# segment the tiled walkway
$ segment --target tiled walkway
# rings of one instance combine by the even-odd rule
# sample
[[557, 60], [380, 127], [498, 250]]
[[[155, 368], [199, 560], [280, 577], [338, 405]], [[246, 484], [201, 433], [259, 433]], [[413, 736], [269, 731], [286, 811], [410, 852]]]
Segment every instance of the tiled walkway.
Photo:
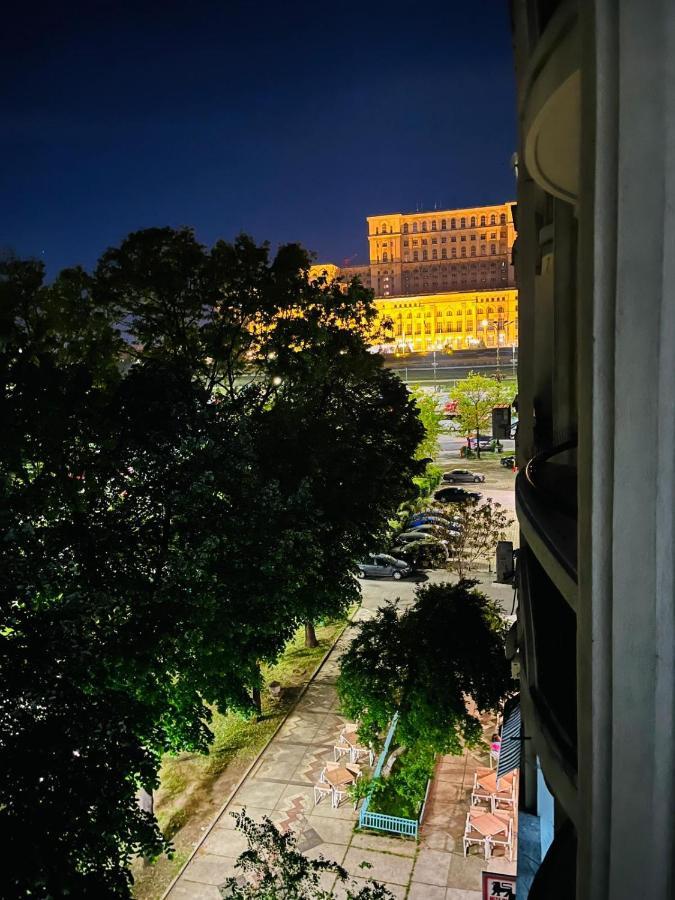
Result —
[[[254, 819], [266, 814], [279, 826], [297, 831], [300, 849], [311, 857], [319, 854], [343, 864], [356, 879], [366, 876], [384, 882], [395, 897], [411, 900], [480, 900], [480, 871], [486, 865], [478, 857], [463, 858], [461, 839], [456, 837], [459, 810], [468, 808], [473, 766], [486, 763], [468, 755], [444, 760], [433, 792], [419, 844], [373, 834], [354, 834], [356, 815], [351, 804], [345, 802], [336, 810], [325, 800], [315, 807], [312, 787], [335, 744], [344, 718], [338, 714], [335, 682], [339, 669], [339, 657], [352, 638], [347, 629], [300, 701], [209, 832], [167, 896], [168, 900], [220, 900], [219, 886], [235, 871], [234, 862], [245, 846], [244, 838], [233, 829], [233, 820], [229, 813], [245, 807]], [[381, 601], [381, 589], [369, 590], [370, 581], [364, 584], [364, 604], [356, 615], [357, 620], [368, 617]], [[391, 596], [412, 596], [412, 586], [392, 583]], [[332, 887], [333, 876], [326, 876], [326, 888]], [[371, 866], [365, 870], [361, 866], [363, 861]]]

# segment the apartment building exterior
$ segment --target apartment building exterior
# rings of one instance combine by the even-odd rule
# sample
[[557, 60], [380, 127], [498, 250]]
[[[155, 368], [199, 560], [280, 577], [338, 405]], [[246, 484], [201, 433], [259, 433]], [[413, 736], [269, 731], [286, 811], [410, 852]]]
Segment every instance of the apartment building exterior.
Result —
[[518, 614], [516, 663], [520, 673], [522, 717], [521, 818], [538, 824], [540, 859], [528, 870], [535, 851], [519, 846], [519, 897], [591, 900], [666, 899], [674, 896], [675, 811], [675, 303], [672, 296], [675, 266], [675, 4], [662, 0], [511, 0], [518, 96], [519, 140], [517, 240], [514, 248], [520, 327], [516, 504], [522, 537], [518, 560]]

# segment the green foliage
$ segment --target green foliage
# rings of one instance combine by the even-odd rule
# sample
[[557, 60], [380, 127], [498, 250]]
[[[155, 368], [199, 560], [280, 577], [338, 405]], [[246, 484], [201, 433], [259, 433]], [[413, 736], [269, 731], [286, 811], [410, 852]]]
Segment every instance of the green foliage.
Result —
[[[457, 402], [457, 417], [462, 433], [469, 436], [474, 434], [478, 436], [491, 426], [491, 420], [492, 410], [498, 405], [511, 402], [513, 398], [513, 390], [511, 386], [506, 386], [493, 378], [472, 372], [467, 377], [458, 383], [453, 390], [453, 397]], [[477, 454], [480, 458], [480, 448], [477, 448]]]
[[419, 741], [406, 749], [402, 755], [397, 757], [388, 776], [379, 780], [375, 784], [369, 808], [370, 811], [404, 818], [417, 819], [420, 814], [422, 804], [424, 800], [428, 781], [433, 773], [437, 753], [434, 748]]
[[456, 514], [459, 518], [456, 523], [460, 532], [453, 538], [453, 551], [448, 562], [448, 567], [462, 577], [471, 569], [477, 560], [491, 557], [494, 553], [498, 541], [505, 539], [508, 528], [512, 525], [514, 520], [500, 504], [489, 498], [482, 503], [470, 502], [459, 504]]
[[347, 871], [340, 865], [321, 856], [311, 860], [297, 850], [297, 840], [292, 830], [285, 833], [279, 831], [267, 815], [258, 824], [243, 811], [232, 814], [236, 822], [236, 826], [247, 838], [249, 846], [239, 857], [235, 865], [239, 873], [237, 877], [229, 877], [220, 889], [221, 897], [233, 900], [331, 900], [339, 895], [320, 887], [321, 874], [328, 873], [335, 875], [340, 888], [340, 896], [352, 900], [392, 900], [393, 896], [383, 885], [370, 879], [361, 888], [349, 878]]
[[439, 447], [439, 438], [442, 432], [443, 410], [436, 397], [418, 386], [414, 386], [410, 389], [410, 393], [414, 399], [424, 430], [424, 436], [416, 451], [416, 458], [420, 460], [426, 458], [433, 459], [438, 455]]
[[414, 604], [399, 617], [393, 604], [384, 607], [373, 618], [358, 625], [358, 632], [341, 661], [341, 671], [337, 686], [343, 709], [347, 715], [361, 721], [361, 733], [365, 739], [378, 742], [396, 712], [400, 713], [396, 738], [406, 747], [420, 743], [442, 753], [460, 753], [465, 745], [476, 746], [481, 738], [480, 720], [467, 710], [467, 698], [471, 698], [479, 711], [496, 709], [511, 689], [510, 672], [504, 653], [505, 625], [496, 604], [474, 588], [475, 582], [463, 580], [456, 584], [425, 585], [417, 589]]
[[152, 817], [137, 807], [137, 791], [156, 789], [159, 760], [165, 752], [205, 751], [211, 738], [212, 709], [251, 712], [261, 664], [275, 660], [300, 623], [340, 613], [358, 596], [351, 562], [379, 540], [398, 505], [413, 492], [422, 426], [404, 387], [368, 349], [365, 337], [376, 315], [370, 295], [355, 284], [348, 291], [307, 280], [308, 255], [296, 245], [281, 247], [275, 257], [246, 237], [205, 249], [188, 228], [138, 231], [104, 254], [92, 276], [79, 269], [64, 271], [47, 287], [41, 264], [11, 259], [0, 262], [0, 417], [4, 429], [0, 455], [0, 663], [0, 825], [10, 837], [4, 874], [11, 895], [129, 896], [129, 862], [134, 855], [153, 857], [169, 848]]

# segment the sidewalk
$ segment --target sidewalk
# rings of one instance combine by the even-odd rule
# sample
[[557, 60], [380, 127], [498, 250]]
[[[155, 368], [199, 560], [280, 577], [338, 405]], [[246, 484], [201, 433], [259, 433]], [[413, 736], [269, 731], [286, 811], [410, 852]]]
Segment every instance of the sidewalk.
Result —
[[[457, 841], [458, 815], [464, 821], [475, 765], [485, 764], [485, 760], [467, 753], [460, 757], [444, 758], [438, 768], [440, 773], [432, 790], [419, 844], [374, 833], [353, 833], [357, 815], [348, 801], [334, 810], [326, 799], [315, 807], [312, 787], [326, 761], [332, 758], [333, 748], [345, 717], [339, 716], [335, 683], [339, 670], [339, 658], [351, 640], [351, 628], [347, 628], [297, 705], [198, 848], [194, 856], [166, 896], [170, 900], [220, 900], [219, 886], [235, 871], [233, 863], [246, 846], [229, 813], [245, 807], [254, 819], [268, 814], [279, 828], [292, 829], [299, 835], [299, 849], [311, 857], [320, 854], [341, 864], [357, 879], [371, 877], [383, 882], [396, 898], [411, 900], [480, 900], [480, 871], [487, 865], [476, 856], [463, 857], [461, 838]], [[370, 617], [381, 601], [381, 585], [366, 581], [363, 586], [364, 603], [355, 616], [356, 621]], [[402, 582], [391, 584], [391, 596], [400, 596], [413, 589]], [[334, 876], [324, 876], [324, 888], [333, 888]], [[364, 861], [370, 868], [360, 868]]]

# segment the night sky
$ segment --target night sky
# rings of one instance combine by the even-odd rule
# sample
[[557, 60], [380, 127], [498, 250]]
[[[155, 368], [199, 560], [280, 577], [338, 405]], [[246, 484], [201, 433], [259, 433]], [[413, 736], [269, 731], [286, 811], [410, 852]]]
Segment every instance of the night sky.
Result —
[[365, 215], [496, 202], [515, 198], [510, 156], [515, 148], [515, 95], [507, 0], [387, 3], [221, 2], [81, 2], [17, 3], [15, 12], [4, 11], [0, 80], [0, 247], [44, 259], [51, 275], [68, 264], [92, 266], [100, 252], [134, 229], [157, 225], [192, 225], [204, 243], [244, 231], [273, 243], [300, 241], [324, 260], [366, 262]]

